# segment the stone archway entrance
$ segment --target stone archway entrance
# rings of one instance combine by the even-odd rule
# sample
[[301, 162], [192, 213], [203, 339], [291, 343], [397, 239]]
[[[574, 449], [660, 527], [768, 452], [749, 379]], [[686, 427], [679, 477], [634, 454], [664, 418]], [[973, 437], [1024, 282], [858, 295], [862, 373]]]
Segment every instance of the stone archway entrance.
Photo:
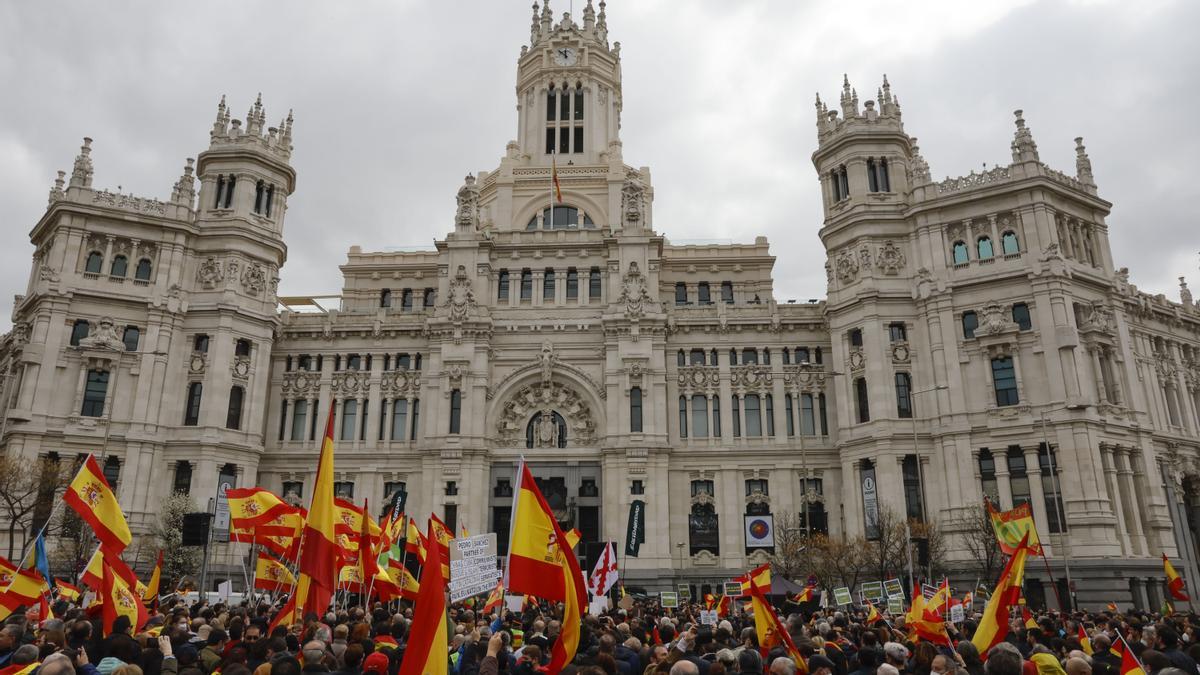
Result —
[[590, 406], [572, 387], [553, 380], [528, 384], [517, 390], [502, 406], [496, 424], [498, 443], [505, 447], [564, 448], [597, 445], [597, 426]]

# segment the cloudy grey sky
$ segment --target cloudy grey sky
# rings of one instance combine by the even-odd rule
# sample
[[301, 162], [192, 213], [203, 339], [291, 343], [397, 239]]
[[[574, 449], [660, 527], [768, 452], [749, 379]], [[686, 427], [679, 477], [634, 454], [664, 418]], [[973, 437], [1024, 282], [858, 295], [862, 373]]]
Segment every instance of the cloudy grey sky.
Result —
[[[609, 0], [610, 39], [622, 42], [624, 82], [623, 139], [627, 163], [653, 167], [656, 227], [672, 239], [720, 238], [750, 242], [757, 233], [770, 236], [780, 299], [824, 296], [818, 186], [809, 157], [815, 146], [814, 92], [835, 101], [845, 71], [865, 101], [886, 73], [902, 104], [907, 132], [917, 137], [936, 179], [1009, 160], [1013, 109], [1022, 107], [1046, 163], [1074, 173], [1073, 137], [1084, 135], [1102, 197], [1115, 203], [1109, 222], [1114, 258], [1142, 289], [1178, 298], [1176, 276], [1197, 274], [1200, 229], [1188, 206], [1200, 202], [1198, 111], [1200, 54], [1192, 44], [1200, 3], [1189, 0], [1081, 0], [796, 2], [792, 0]], [[281, 283], [281, 294], [338, 293], [338, 265], [351, 244], [370, 249], [428, 244], [451, 228], [456, 191], [465, 172], [493, 168], [515, 132], [515, 61], [529, 33], [530, 0], [443, 0], [371, 2], [0, 2], [0, 309], [0, 328], [7, 327], [13, 294], [24, 293], [31, 251], [27, 234], [43, 212], [56, 169], [69, 170], [83, 135], [94, 137], [95, 185], [165, 199], [185, 160], [205, 149], [217, 101], [224, 93], [240, 118], [260, 90], [272, 124], [294, 107], [298, 191], [291, 200], [285, 233], [290, 252]], [[556, 17], [568, 8], [568, 0], [553, 0]]]

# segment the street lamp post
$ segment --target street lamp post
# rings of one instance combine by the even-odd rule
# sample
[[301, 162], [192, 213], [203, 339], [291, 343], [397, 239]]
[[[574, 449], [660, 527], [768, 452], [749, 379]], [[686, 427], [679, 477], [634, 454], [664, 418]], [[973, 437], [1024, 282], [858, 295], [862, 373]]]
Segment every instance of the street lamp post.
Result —
[[[912, 425], [913, 445], [914, 454], [917, 466], [921, 514], [923, 522], [927, 516], [926, 487], [923, 474], [923, 470], [918, 442], [918, 435], [916, 411], [916, 396], [920, 394], [950, 389], [947, 385], [939, 385], [921, 390], [914, 390], [910, 392], [910, 409]], [[909, 520], [906, 516], [904, 520], [908, 540], [906, 544], [910, 574], [910, 588], [913, 584], [913, 566], [911, 550], [912, 542], [912, 536]], [[926, 572], [927, 578], [931, 576], [929, 568]]]
[[1040, 416], [1043, 441], [1048, 457], [1054, 501], [1053, 507], [1056, 511], [1056, 518], [1061, 517], [1060, 526], [1062, 530], [1060, 539], [1062, 546], [1064, 569], [1068, 587], [1068, 612], [1076, 606], [1074, 585], [1071, 578], [1069, 533], [1066, 520], [1065, 507], [1062, 506], [1060, 485], [1054, 451], [1050, 444], [1047, 429], [1047, 419], [1046, 414], [1051, 410], [1063, 409], [1073, 411], [1083, 410], [1091, 406], [1085, 404], [1066, 404], [1066, 405], [1041, 411]]

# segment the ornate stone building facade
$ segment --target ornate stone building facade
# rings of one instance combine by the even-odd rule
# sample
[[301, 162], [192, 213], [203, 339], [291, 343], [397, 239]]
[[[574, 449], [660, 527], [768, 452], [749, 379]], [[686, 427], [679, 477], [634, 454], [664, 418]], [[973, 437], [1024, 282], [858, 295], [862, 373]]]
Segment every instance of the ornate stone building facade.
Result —
[[[202, 508], [220, 483], [255, 484], [307, 501], [326, 415], [333, 406], [339, 493], [378, 506], [402, 490], [410, 513], [436, 512], [469, 530], [507, 532], [516, 459], [526, 456], [559, 516], [582, 530], [585, 541], [624, 541], [631, 503], [644, 504], [644, 543], [621, 562], [627, 585], [654, 588], [686, 580], [701, 590], [767, 558], [754, 519], [846, 537], [872, 533], [881, 509], [935, 520], [952, 541], [985, 493], [1004, 507], [1030, 502], [1059, 577], [1069, 556], [1081, 603], [1161, 602], [1159, 554], [1181, 556], [1195, 575], [1193, 532], [1200, 499], [1200, 311], [1184, 287], [1180, 303], [1139, 292], [1112, 260], [1105, 219], [1111, 205], [1100, 197], [1080, 138], [1074, 176], [1046, 167], [1019, 111], [1009, 165], [935, 183], [885, 79], [875, 100], [862, 103], [847, 81], [834, 109], [818, 99], [816, 165], [825, 205], [820, 237], [827, 250], [828, 298], [799, 304], [777, 301], [771, 279], [775, 259], [762, 236], [747, 244], [673, 245], [654, 221], [651, 170], [625, 165], [619, 133], [622, 104], [620, 44], [609, 42], [604, 3], [587, 3], [580, 23], [537, 8], [517, 68], [518, 131], [495, 170], [465, 177], [448, 231], [432, 251], [388, 252], [349, 248], [339, 298], [276, 298], [288, 197], [294, 189], [291, 116], [270, 129], [259, 101], [241, 122], [221, 102], [208, 149], [187, 165], [167, 202], [93, 189], [90, 139], [86, 140], [69, 178], [61, 172], [31, 239], [36, 248], [27, 292], [19, 297], [0, 358], [5, 374], [3, 440], [10, 454], [71, 458], [98, 447], [136, 530], [145, 533], [161, 500], [173, 490], [190, 492]], [[1030, 570], [1030, 601], [1049, 598], [1044, 570]], [[551, 198], [551, 162], [556, 163], [562, 201]]]

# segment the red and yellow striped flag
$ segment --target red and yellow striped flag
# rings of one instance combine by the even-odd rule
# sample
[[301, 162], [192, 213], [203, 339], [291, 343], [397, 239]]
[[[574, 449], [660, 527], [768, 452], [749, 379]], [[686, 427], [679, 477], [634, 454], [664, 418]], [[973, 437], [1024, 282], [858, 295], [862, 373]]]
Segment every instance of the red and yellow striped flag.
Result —
[[77, 602], [80, 598], [82, 593], [80, 588], [61, 580], [56, 580], [55, 585], [58, 595], [58, 597], [72, 602]]
[[1186, 601], [1190, 600], [1189, 596], [1184, 592], [1184, 580], [1175, 569], [1164, 552], [1162, 556], [1165, 574], [1167, 579], [1167, 585], [1170, 595], [1177, 600]]
[[764, 589], [768, 593], [772, 583], [770, 564], [765, 563], [741, 576], [735, 578], [734, 580], [740, 582], [743, 596], [749, 595], [751, 590], [752, 585], [757, 585], [760, 589]]
[[750, 576], [749, 593], [751, 597], [755, 627], [760, 651], [765, 660], [770, 650], [778, 646], [783, 646], [797, 667], [796, 672], [806, 674], [808, 670], [806, 661], [792, 640], [790, 635], [764, 596], [764, 588], [758, 585], [755, 576]]
[[495, 588], [489, 594], [482, 611], [486, 615], [500, 608], [502, 604], [505, 592], [504, 586], [502, 581], [498, 580]]
[[164, 551], [160, 549], [158, 553], [157, 561], [149, 582], [146, 586], [145, 590], [142, 596], [144, 600], [154, 606], [158, 601], [164, 555]]
[[1008, 630], [1008, 619], [1011, 606], [1017, 604], [1022, 589], [1025, 561], [1030, 551], [1026, 544], [1029, 536], [1027, 533], [1023, 538], [1002, 572], [991, 597], [984, 609], [982, 618], [972, 640], [980, 655], [986, 658], [988, 651], [1006, 637]]
[[1082, 624], [1077, 624], [1077, 636], [1083, 651], [1088, 655], [1093, 655], [1093, 650], [1091, 641]]
[[[446, 581], [442, 574], [442, 565], [430, 564], [422, 567], [420, 589], [414, 608], [412, 626], [404, 658], [400, 666], [399, 675], [448, 675], [448, 633], [446, 609]], [[442, 546], [430, 520], [428, 542], [430, 557], [435, 560], [440, 559]]]
[[[553, 190], [558, 203], [562, 203], [563, 201], [556, 163], [556, 154], [552, 152], [552, 178]], [[549, 227], [548, 223], [545, 227]]]
[[133, 539], [124, 514], [111, 488], [94, 456], [89, 454], [75, 477], [65, 491], [63, 500], [76, 511], [80, 517], [92, 527], [102, 546], [117, 555], [126, 548]]
[[273, 519], [280, 514], [294, 511], [295, 507], [288, 504], [275, 494], [261, 487], [249, 487], [245, 488], [230, 488], [225, 491], [229, 507], [231, 528], [244, 529], [249, 529], [256, 525], [265, 523]]
[[559, 637], [554, 643], [548, 673], [555, 675], [573, 659], [580, 641], [582, 613], [586, 603], [583, 576], [573, 550], [567, 543], [567, 538], [541, 493], [527, 465], [522, 461], [518, 469], [519, 489], [515, 491], [506, 584], [510, 593], [522, 593], [564, 604]]

